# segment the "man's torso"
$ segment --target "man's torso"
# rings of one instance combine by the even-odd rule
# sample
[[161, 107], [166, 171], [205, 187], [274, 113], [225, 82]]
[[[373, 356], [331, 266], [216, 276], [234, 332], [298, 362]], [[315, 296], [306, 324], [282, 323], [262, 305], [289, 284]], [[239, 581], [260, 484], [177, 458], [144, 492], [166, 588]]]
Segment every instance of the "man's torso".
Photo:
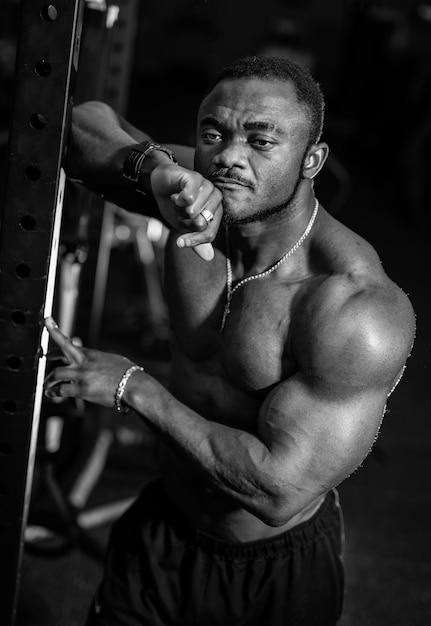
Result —
[[[226, 299], [226, 259], [221, 236], [214, 260], [209, 263], [202, 261], [191, 251], [177, 250], [173, 237], [168, 244], [166, 267], [167, 294], [173, 337], [173, 356], [170, 390], [176, 398], [205, 418], [258, 436], [258, 414], [264, 398], [279, 382], [288, 378], [298, 370], [297, 355], [295, 351], [298, 335], [306, 333], [310, 311], [317, 310], [328, 288], [335, 292], [342, 302], [369, 285], [387, 287], [389, 282], [382, 270], [375, 251], [365, 241], [322, 211], [321, 225], [300, 260], [288, 260], [285, 267], [262, 278], [248, 282], [234, 293], [225, 327], [220, 331]], [[162, 470], [167, 490], [174, 502], [192, 523], [208, 532], [227, 539], [250, 541], [275, 535], [309, 518], [320, 504], [323, 497], [316, 498], [302, 511], [282, 527], [274, 528], [265, 524], [222, 494], [211, 489], [202, 478], [191, 472], [166, 449], [161, 449]]]

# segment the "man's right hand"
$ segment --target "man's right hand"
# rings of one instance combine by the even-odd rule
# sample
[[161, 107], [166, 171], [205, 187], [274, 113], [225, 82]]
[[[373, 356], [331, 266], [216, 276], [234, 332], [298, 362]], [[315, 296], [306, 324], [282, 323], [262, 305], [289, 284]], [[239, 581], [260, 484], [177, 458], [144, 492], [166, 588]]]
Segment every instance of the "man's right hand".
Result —
[[[182, 247], [192, 247], [201, 258], [207, 261], [213, 260], [214, 252], [211, 243], [215, 238], [219, 228], [222, 217], [222, 194], [212, 183], [197, 172], [182, 167], [172, 163], [158, 164], [151, 173], [151, 190], [163, 218], [176, 230], [182, 233], [177, 240], [177, 246]], [[212, 215], [213, 219], [208, 222], [204, 215], [208, 218]]]

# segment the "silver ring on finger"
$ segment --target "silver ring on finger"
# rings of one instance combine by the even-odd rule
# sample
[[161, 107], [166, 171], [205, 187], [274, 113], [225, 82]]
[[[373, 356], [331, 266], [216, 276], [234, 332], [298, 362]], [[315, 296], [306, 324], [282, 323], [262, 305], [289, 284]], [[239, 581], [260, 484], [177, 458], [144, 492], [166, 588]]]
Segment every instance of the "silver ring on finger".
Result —
[[206, 208], [202, 210], [200, 214], [206, 220], [207, 224], [211, 223], [213, 221], [214, 217], [213, 213], [208, 209], [206, 209]]

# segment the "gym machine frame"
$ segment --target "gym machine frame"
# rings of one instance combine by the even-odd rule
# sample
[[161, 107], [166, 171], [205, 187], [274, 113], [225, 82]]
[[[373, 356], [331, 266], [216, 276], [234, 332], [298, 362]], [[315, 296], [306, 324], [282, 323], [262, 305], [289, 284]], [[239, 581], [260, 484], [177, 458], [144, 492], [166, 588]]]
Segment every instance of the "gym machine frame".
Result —
[[48, 336], [42, 321], [52, 310], [65, 180], [63, 165], [70, 113], [72, 87], [76, 76], [82, 23], [83, 0], [58, 0], [53, 4], [40, 0], [22, 0], [20, 32], [16, 63], [14, 108], [9, 141], [9, 160], [1, 225], [0, 244], [0, 554], [0, 578], [3, 584], [0, 599], [0, 622], [8, 626], [14, 622], [24, 533], [28, 511], [42, 398]]

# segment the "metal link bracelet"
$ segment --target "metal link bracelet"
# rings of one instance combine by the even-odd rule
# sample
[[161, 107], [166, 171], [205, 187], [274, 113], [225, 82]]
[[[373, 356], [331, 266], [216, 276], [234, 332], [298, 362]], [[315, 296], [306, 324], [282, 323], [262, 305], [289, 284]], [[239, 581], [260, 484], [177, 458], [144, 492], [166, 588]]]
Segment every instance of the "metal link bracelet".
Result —
[[139, 371], [143, 372], [145, 371], [143, 367], [136, 365], [132, 365], [125, 371], [120, 380], [117, 386], [114, 396], [114, 404], [117, 411], [124, 414], [129, 413], [130, 409], [122, 404], [122, 399], [128, 381], [130, 377], [135, 371]]

